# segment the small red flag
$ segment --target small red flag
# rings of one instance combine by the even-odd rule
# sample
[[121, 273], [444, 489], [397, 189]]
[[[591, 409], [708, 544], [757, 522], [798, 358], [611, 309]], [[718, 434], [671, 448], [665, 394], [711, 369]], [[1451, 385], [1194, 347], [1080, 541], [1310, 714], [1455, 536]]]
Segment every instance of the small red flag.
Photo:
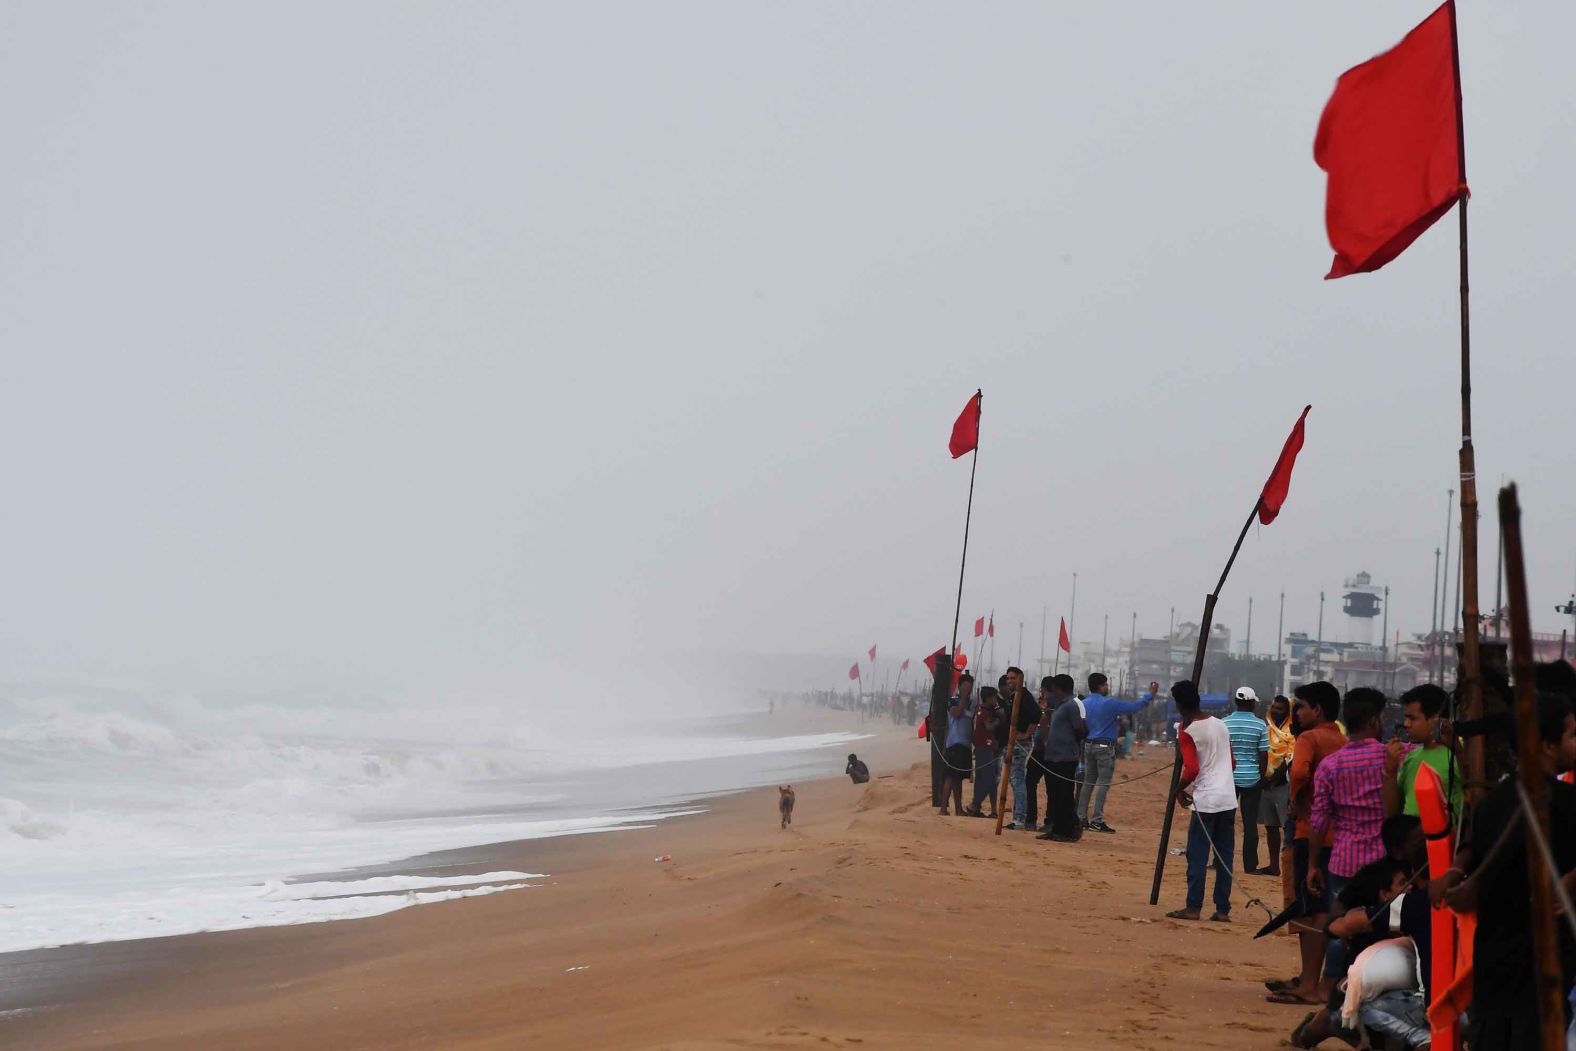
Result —
[[904, 659], [900, 666], [900, 671], [905, 671], [909, 665], [909, 659]]
[[1322, 114], [1314, 145], [1315, 162], [1327, 173], [1326, 227], [1335, 258], [1326, 280], [1379, 269], [1395, 258], [1468, 192], [1465, 182], [1454, 8], [1453, 0], [1447, 0], [1394, 48], [1342, 74]]
[[848, 674], [848, 678], [851, 680], [855, 680], [859, 679], [859, 666], [856, 661], [851, 667]]
[[1070, 654], [1070, 643], [1065, 618], [1061, 618], [1060, 623], [1059, 638], [1058, 645], [1061, 650]]
[[983, 636], [985, 629], [985, 618], [977, 618], [974, 627], [974, 637], [977, 638]]
[[977, 448], [979, 432], [982, 393], [977, 391], [955, 422], [951, 434], [949, 445], [951, 456], [955, 459]]
[[1287, 439], [1276, 463], [1262, 491], [1258, 515], [1261, 524], [1267, 525], [1272, 523], [1278, 515], [1288, 494], [1292, 472], [1298, 455], [1304, 444], [1305, 419], [1312, 406], [1306, 406]]
[[924, 658], [922, 663], [926, 666], [933, 678], [936, 673], [936, 665], [935, 667], [936, 658], [943, 653], [944, 648], [938, 648], [938, 650]]
[[872, 645], [872, 646], [868, 652], [870, 660], [873, 662], [876, 658], [877, 649], [876, 645]]
[[988, 634], [992, 639], [994, 636], [994, 626], [993, 615], [992, 613], [988, 627]]

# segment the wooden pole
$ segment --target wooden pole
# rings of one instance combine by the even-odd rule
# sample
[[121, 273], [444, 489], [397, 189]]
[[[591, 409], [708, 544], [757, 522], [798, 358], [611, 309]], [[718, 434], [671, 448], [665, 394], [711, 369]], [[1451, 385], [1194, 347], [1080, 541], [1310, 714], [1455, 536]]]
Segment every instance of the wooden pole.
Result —
[[[1544, 772], [1541, 759], [1530, 623], [1516, 486], [1512, 484], [1499, 490], [1499, 514], [1505, 549], [1515, 690], [1515, 714], [1518, 760], [1518, 779], [1530, 803], [1537, 828], [1548, 838], [1550, 823]], [[1560, 1051], [1565, 1047], [1564, 994], [1551, 881], [1534, 834], [1524, 836], [1530, 887], [1534, 957], [1534, 980], [1537, 988], [1543, 1051]]]
[[[962, 553], [954, 621], [951, 637], [951, 646], [948, 652], [948, 663], [951, 664], [951, 654], [956, 651], [959, 620], [961, 612], [961, 598], [963, 586], [972, 509], [972, 500], [976, 475], [979, 440], [976, 434], [975, 446], [971, 454], [971, 469]], [[982, 417], [982, 391], [977, 389], [975, 397]], [[946, 681], [950, 684], [950, 678]]]
[[[1446, 641], [1448, 628], [1447, 609], [1449, 593], [1450, 529], [1454, 507], [1452, 500], [1456, 491], [1450, 488], [1447, 492], [1447, 515], [1444, 537], [1444, 556], [1441, 583], [1438, 599], [1438, 633], [1436, 637], [1437, 653], [1437, 674], [1439, 683], [1443, 685], [1445, 681], [1445, 667], [1447, 648]], [[1458, 543], [1457, 559], [1460, 564], [1460, 548]]]
[[1005, 808], [1010, 769], [1017, 732], [1016, 724], [1018, 719], [1020, 701], [1024, 687], [1020, 684], [1019, 688], [1014, 694], [1011, 711], [1007, 747], [999, 763], [1001, 776], [998, 791], [995, 834], [999, 836], [1002, 832], [1005, 814]]
[[[1439, 581], [1441, 550], [1436, 546], [1436, 558], [1434, 574], [1434, 584], [1431, 602], [1431, 626], [1429, 638], [1430, 649], [1438, 645], [1438, 637]], [[1432, 681], [1438, 682], [1437, 677]]]
[[[1463, 596], [1462, 674], [1457, 693], [1464, 706], [1467, 721], [1482, 717], [1478, 618], [1477, 509], [1475, 463], [1471, 423], [1471, 398], [1468, 223], [1468, 194], [1465, 161], [1464, 121], [1462, 113], [1459, 44], [1454, 4], [1450, 9], [1459, 166], [1459, 268], [1462, 442], [1458, 456], [1461, 491], [1461, 548], [1458, 558], [1462, 560], [1464, 581]], [[1467, 740], [1467, 773], [1466, 798], [1470, 807], [1483, 795], [1485, 780], [1483, 738], [1476, 734]]]
[[[1258, 514], [1263, 498], [1261, 493], [1242, 528], [1215, 589], [1206, 596], [1191, 680], [1197, 688], [1201, 683], [1214, 611], [1218, 598], [1248, 531]], [[1182, 767], [1181, 743], [1179, 737], [1175, 747], [1174, 762], [1167, 805], [1158, 846], [1150, 900], [1151, 906], [1158, 903], [1163, 871], [1171, 834]]]

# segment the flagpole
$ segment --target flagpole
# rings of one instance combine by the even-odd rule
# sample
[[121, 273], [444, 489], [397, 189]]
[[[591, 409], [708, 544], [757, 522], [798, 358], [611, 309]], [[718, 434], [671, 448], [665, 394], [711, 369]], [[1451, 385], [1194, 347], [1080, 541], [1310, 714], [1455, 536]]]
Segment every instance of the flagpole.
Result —
[[[1471, 396], [1468, 223], [1468, 200], [1458, 32], [1454, 4], [1449, 7], [1454, 83], [1460, 193], [1458, 201], [1462, 441], [1459, 454], [1461, 497], [1461, 530], [1459, 558], [1463, 575], [1462, 642], [1462, 675], [1458, 683], [1458, 695], [1464, 703], [1466, 720], [1482, 717], [1479, 652], [1477, 533], [1478, 524], [1475, 461], [1471, 422]], [[1482, 736], [1468, 737], [1466, 799], [1474, 804], [1483, 793], [1485, 778]]]
[[[1201, 682], [1214, 610], [1220, 593], [1249, 530], [1263, 505], [1262, 491], [1245, 522], [1214, 590], [1206, 596], [1191, 680], [1202, 694]], [[1180, 736], [1176, 744], [1170, 791], [1158, 847], [1150, 901], [1151, 905], [1157, 904], [1173, 821], [1182, 767]]]
[[[971, 471], [965, 524], [965, 528], [954, 622], [951, 638], [952, 644], [948, 654], [956, 652], [959, 621], [961, 612], [961, 599], [966, 563], [967, 548], [971, 521], [973, 495], [976, 475], [979, 441], [977, 432], [971, 456]], [[982, 390], [977, 389], [976, 394], [977, 406], [982, 416]]]

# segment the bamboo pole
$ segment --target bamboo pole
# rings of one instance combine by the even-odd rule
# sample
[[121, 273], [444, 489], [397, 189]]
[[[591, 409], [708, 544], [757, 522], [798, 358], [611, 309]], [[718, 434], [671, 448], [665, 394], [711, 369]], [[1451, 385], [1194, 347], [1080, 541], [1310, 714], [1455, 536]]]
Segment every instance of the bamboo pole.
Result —
[[[1541, 759], [1530, 622], [1516, 485], [1512, 484], [1499, 490], [1499, 517], [1503, 534], [1509, 597], [1515, 695], [1515, 716], [1518, 759], [1518, 779], [1532, 809], [1535, 826], [1547, 840], [1550, 823], [1544, 770]], [[1562, 1051], [1565, 1045], [1564, 988], [1556, 937], [1555, 914], [1550, 877], [1533, 833], [1524, 836], [1530, 887], [1535, 979], [1541, 1022], [1541, 1045], [1545, 1051]]]

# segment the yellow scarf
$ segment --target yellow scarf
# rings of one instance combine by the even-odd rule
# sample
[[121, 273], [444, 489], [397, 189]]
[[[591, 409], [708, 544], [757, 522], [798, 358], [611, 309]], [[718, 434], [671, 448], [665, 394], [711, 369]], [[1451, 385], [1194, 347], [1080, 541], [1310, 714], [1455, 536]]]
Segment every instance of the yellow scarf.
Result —
[[1272, 774], [1291, 761], [1295, 738], [1291, 728], [1291, 719], [1289, 715], [1284, 726], [1278, 726], [1271, 720], [1266, 720], [1269, 742], [1267, 772]]

